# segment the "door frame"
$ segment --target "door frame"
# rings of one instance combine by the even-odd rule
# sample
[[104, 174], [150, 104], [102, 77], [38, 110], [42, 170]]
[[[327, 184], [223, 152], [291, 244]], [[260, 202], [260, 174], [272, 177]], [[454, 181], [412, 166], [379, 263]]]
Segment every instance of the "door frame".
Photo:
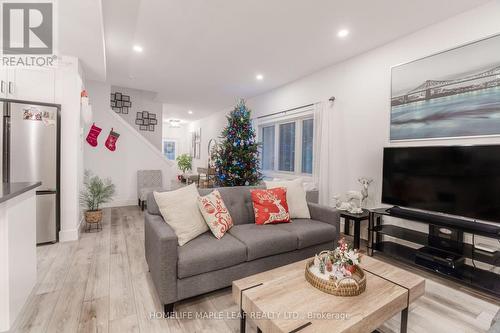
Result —
[[[0, 102], [4, 102], [3, 109], [3, 113], [7, 109], [10, 103], [25, 104], [48, 107], [56, 108], [57, 112], [56, 135], [56, 243], [59, 242], [60, 224], [60, 183], [61, 141], [61, 104], [49, 103], [32, 101], [20, 100], [4, 98], [0, 98]], [[10, 168], [10, 162], [8, 167]], [[3, 150], [2, 153], [3, 156]]]

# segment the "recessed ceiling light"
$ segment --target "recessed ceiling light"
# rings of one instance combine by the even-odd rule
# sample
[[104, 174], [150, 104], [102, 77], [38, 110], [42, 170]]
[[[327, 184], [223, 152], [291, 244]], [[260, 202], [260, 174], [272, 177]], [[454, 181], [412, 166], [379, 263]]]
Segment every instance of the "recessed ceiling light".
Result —
[[349, 35], [349, 30], [345, 29], [342, 29], [338, 31], [337, 36], [340, 38], [344, 38]]
[[134, 45], [133, 48], [134, 51], [140, 53], [144, 52], [143, 51], [143, 50], [142, 46], [138, 45]]
[[188, 114], [193, 114], [193, 111], [192, 110], [188, 110]]
[[256, 79], [260, 81], [264, 79], [264, 76], [261, 74], [257, 74], [256, 77]]

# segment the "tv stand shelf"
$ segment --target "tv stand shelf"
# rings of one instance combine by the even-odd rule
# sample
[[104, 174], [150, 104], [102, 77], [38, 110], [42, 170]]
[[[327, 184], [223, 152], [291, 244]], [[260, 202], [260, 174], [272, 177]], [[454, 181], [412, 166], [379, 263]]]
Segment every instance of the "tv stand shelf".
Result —
[[[368, 255], [385, 255], [409, 264], [459, 282], [474, 288], [500, 296], [500, 275], [492, 271], [479, 268], [477, 264], [482, 263], [498, 267], [500, 266], [500, 250], [492, 253], [476, 249], [472, 244], [447, 241], [455, 249], [461, 249], [452, 252], [447, 248], [448, 253], [457, 254], [466, 258], [473, 260], [473, 265], [464, 264], [463, 266], [453, 269], [437, 264], [420, 265], [416, 259], [419, 252], [419, 248], [426, 247], [442, 250], [439, 246], [434, 245], [436, 238], [427, 233], [406, 228], [392, 224], [385, 224], [383, 217], [387, 216], [401, 218], [401, 216], [395, 216], [391, 214], [391, 210], [384, 208], [370, 210], [368, 249]], [[430, 214], [421, 219], [410, 217], [405, 219], [429, 225], [441, 225], [438, 220], [435, 224]], [[477, 233], [483, 236], [487, 233], [490, 238], [500, 239], [494, 228], [489, 228], [486, 233], [483, 228]], [[469, 224], [462, 229], [456, 225], [452, 227], [447, 223], [446, 227], [477, 235]], [[396, 241], [401, 240], [406, 242]]]

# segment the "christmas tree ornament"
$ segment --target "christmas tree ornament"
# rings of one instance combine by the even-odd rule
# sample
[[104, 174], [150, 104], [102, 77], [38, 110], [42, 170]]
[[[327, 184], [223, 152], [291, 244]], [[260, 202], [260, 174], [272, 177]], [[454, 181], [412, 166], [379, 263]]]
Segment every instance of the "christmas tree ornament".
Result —
[[96, 126], [95, 123], [93, 123], [90, 129], [86, 138], [86, 140], [92, 147], [96, 147], [98, 143], [97, 139], [102, 130], [102, 129]]
[[105, 146], [111, 151], [115, 151], [116, 149], [116, 142], [118, 139], [120, 135], [119, 133], [113, 131], [113, 128], [112, 128], [105, 143]]

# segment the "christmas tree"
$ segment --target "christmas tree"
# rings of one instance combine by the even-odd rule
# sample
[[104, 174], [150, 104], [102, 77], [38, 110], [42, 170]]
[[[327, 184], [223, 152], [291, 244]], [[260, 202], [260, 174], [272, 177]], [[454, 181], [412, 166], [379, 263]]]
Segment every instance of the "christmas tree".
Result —
[[240, 101], [230, 113], [227, 117], [228, 124], [221, 134], [221, 141], [212, 153], [212, 159], [215, 165], [217, 182], [218, 186], [245, 186], [258, 184], [262, 177], [259, 168], [259, 153], [258, 149], [259, 145], [256, 141], [254, 129], [252, 128], [250, 116], [251, 111], [246, 107], [244, 99]]

